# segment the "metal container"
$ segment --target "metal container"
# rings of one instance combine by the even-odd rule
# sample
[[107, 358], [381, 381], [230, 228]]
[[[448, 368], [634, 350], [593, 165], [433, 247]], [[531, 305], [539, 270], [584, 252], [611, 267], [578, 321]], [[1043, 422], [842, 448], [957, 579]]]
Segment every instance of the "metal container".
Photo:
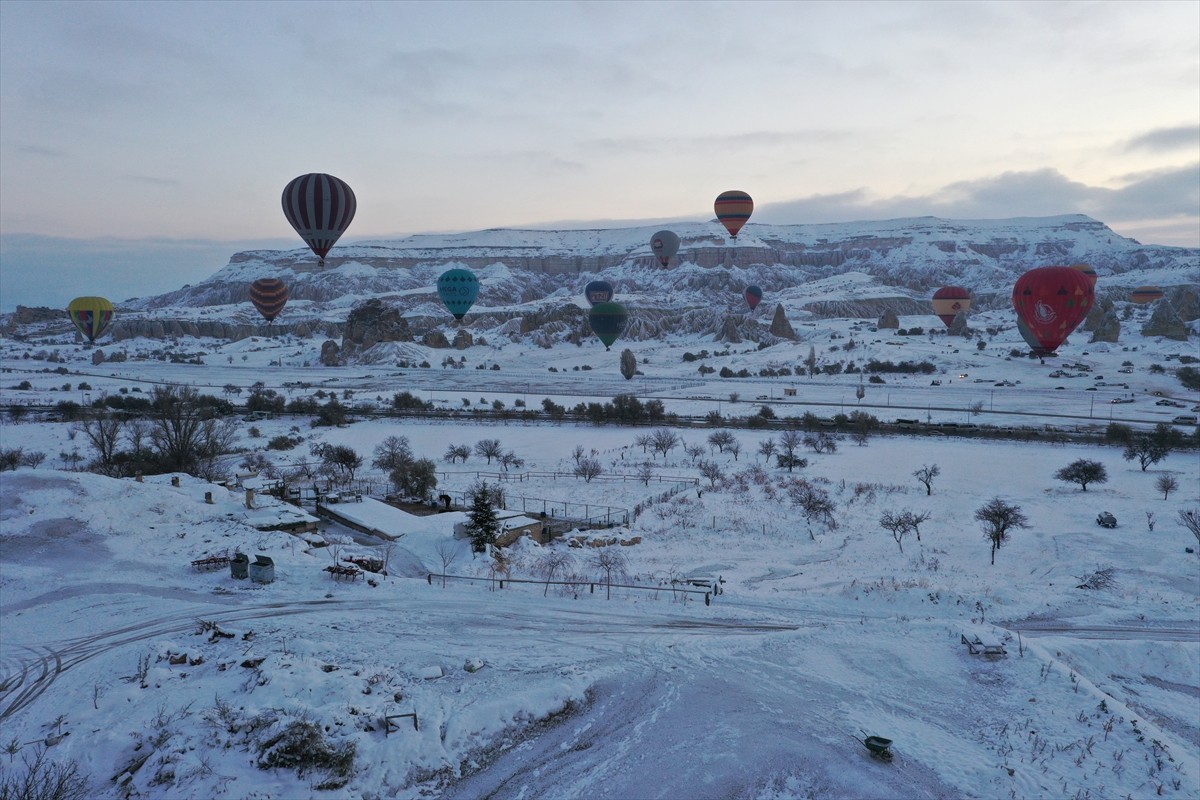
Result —
[[274, 581], [275, 577], [273, 560], [266, 556], [260, 555], [256, 555], [255, 562], [248, 565], [249, 576], [251, 580], [257, 583], [270, 583]]
[[246, 579], [248, 576], [248, 566], [249, 560], [247, 555], [243, 553], [237, 553], [229, 560], [231, 575], [234, 579]]

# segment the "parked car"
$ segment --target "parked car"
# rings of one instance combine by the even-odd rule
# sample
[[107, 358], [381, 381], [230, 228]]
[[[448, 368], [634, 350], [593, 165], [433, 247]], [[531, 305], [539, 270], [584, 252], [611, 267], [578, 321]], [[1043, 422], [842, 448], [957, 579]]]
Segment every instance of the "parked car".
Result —
[[1102, 512], [1097, 516], [1096, 523], [1102, 527], [1109, 528], [1117, 528], [1117, 520], [1110, 512]]
[[1174, 424], [1185, 425], [1198, 425], [1198, 417], [1195, 415], [1180, 415], [1175, 417], [1172, 421]]

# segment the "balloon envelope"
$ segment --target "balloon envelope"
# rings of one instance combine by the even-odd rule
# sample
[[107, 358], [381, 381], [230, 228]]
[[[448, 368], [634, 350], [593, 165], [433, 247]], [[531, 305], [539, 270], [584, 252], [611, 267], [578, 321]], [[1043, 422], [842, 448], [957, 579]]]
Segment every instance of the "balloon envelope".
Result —
[[753, 200], [746, 192], [735, 190], [729, 190], [721, 193], [716, 199], [714, 207], [717, 218], [725, 227], [734, 239], [753, 212]]
[[947, 286], [941, 288], [934, 293], [932, 301], [933, 310], [944, 323], [948, 327], [952, 325], [956, 316], [960, 312], [967, 312], [971, 304], [970, 293], [965, 288], [954, 286]]
[[624, 331], [628, 321], [628, 311], [622, 304], [614, 302], [605, 302], [594, 305], [589, 315], [589, 322], [593, 332], [605, 345], [607, 350]]
[[275, 319], [285, 306], [289, 298], [289, 291], [285, 283], [277, 278], [261, 278], [253, 282], [250, 287], [249, 294], [251, 302], [263, 317], [270, 323]]
[[754, 310], [761, 301], [763, 294], [762, 289], [756, 285], [749, 285], [744, 291], [743, 295], [751, 310]]
[[104, 297], [86, 296], [73, 299], [67, 307], [68, 314], [75, 327], [91, 342], [102, 336], [110, 327], [114, 313], [113, 304]]
[[1142, 286], [1135, 289], [1131, 294], [1130, 298], [1131, 302], [1138, 304], [1150, 303], [1161, 299], [1164, 295], [1163, 289], [1153, 286]]
[[657, 257], [661, 265], [665, 267], [669, 265], [669, 259], [678, 252], [680, 244], [680, 240], [677, 234], [668, 230], [660, 230], [651, 237], [651, 246], [652, 250]]
[[1094, 287], [1098, 279], [1098, 276], [1094, 268], [1090, 264], [1078, 264], [1072, 265], [1072, 268], [1080, 271], [1088, 277]]
[[319, 264], [323, 267], [325, 257], [350, 224], [356, 212], [356, 197], [347, 183], [333, 176], [322, 173], [309, 173], [293, 179], [283, 190], [282, 203], [284, 215], [295, 230], [319, 258]]
[[595, 280], [587, 284], [584, 291], [585, 297], [590, 305], [594, 306], [599, 303], [603, 303], [610, 302], [614, 295], [614, 288], [610, 282], [602, 280]]
[[461, 320], [471, 307], [478, 296], [480, 288], [478, 280], [474, 273], [466, 269], [456, 268], [444, 272], [439, 278], [437, 284], [438, 295], [444, 304], [457, 320]]
[[1085, 318], [1092, 305], [1094, 294], [1091, 282], [1085, 274], [1070, 267], [1055, 266], [1036, 268], [1025, 273], [1017, 281], [1013, 290], [1013, 303], [1018, 317], [1025, 323], [1037, 344], [1033, 351], [1040, 355], [1052, 354]]

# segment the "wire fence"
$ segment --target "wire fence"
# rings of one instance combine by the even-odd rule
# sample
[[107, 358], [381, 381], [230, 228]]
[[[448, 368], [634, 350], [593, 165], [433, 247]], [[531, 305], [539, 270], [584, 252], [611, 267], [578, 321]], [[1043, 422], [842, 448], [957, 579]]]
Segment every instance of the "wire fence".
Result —
[[504, 590], [507, 585], [520, 585], [527, 584], [543, 587], [555, 586], [566, 588], [577, 597], [583, 593], [585, 587], [588, 594], [595, 594], [597, 586], [609, 593], [613, 589], [625, 589], [649, 592], [656, 596], [669, 592], [674, 600], [686, 600], [689, 595], [702, 596], [706, 607], [710, 605], [715, 597], [723, 593], [723, 579], [675, 579], [665, 584], [653, 585], [614, 583], [607, 580], [576, 577], [560, 580], [527, 579], [506, 577], [498, 573], [491, 576], [469, 576], [432, 572], [427, 574], [427, 583], [432, 586], [436, 578], [441, 581], [444, 588], [448, 579], [463, 581], [487, 583], [490, 591]]

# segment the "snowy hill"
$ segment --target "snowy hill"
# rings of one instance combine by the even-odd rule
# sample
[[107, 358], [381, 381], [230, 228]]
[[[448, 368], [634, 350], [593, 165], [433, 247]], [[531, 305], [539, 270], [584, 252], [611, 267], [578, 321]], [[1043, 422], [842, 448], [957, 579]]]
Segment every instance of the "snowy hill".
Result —
[[[649, 246], [657, 226], [596, 230], [491, 230], [469, 233], [412, 236], [398, 241], [345, 241], [332, 251], [322, 271], [308, 250], [242, 252], [205, 282], [170, 294], [128, 302], [129, 310], [220, 305], [245, 301], [248, 283], [260, 277], [278, 276], [289, 284], [293, 301], [311, 301], [324, 310], [333, 310], [366, 295], [390, 294], [399, 302], [413, 295], [427, 296], [438, 273], [449, 267], [467, 267], [485, 273], [484, 306], [518, 297], [544, 297], [559, 289], [576, 294], [587, 281], [599, 276], [620, 283], [622, 291], [654, 296], [656, 306], [709, 305], [714, 293], [757, 283], [771, 296], [802, 287], [811, 281], [848, 273], [871, 275], [880, 297], [926, 298], [932, 289], [949, 282], [965, 285], [981, 296], [1006, 293], [1018, 274], [1037, 265], [1090, 263], [1110, 289], [1130, 289], [1145, 282], [1169, 287], [1194, 282], [1200, 263], [1200, 250], [1143, 245], [1119, 236], [1102, 223], [1082, 215], [1003, 220], [949, 220], [928, 218], [822, 225], [746, 225], [735, 243], [716, 222], [678, 224], [671, 227], [681, 238], [680, 251], [667, 270], [660, 267]], [[491, 299], [487, 288], [513, 280], [520, 288]]]

